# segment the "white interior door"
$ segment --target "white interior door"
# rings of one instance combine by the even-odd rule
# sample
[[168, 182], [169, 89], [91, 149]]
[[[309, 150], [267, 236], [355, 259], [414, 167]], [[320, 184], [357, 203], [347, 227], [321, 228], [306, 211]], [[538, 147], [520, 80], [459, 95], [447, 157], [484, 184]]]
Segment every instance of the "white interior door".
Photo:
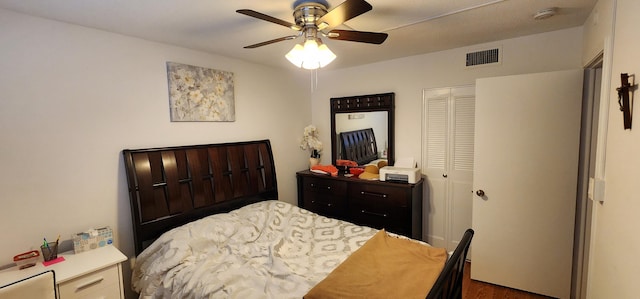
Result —
[[474, 135], [475, 86], [462, 86], [460, 87], [429, 89], [424, 91], [423, 102], [424, 109], [423, 114], [423, 154], [422, 173], [426, 175], [424, 215], [426, 215], [426, 226], [423, 230], [425, 236], [424, 240], [435, 246], [444, 247], [451, 251], [457, 246], [465, 230], [471, 227]]
[[570, 292], [579, 146], [582, 84], [583, 70], [553, 72], [481, 79], [476, 80], [476, 118], [474, 180], [474, 190], [484, 192], [483, 196], [475, 195], [473, 201], [473, 227], [476, 232], [473, 243], [471, 278], [527, 291], [559, 298], [569, 298]]

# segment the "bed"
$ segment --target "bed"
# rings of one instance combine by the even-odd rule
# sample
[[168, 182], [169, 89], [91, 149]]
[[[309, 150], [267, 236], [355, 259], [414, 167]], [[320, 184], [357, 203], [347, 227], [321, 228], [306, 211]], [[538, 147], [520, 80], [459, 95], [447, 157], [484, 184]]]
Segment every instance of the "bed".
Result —
[[[383, 276], [385, 290], [373, 290], [374, 297], [400, 290], [418, 294], [419, 298], [455, 298], [449, 294], [460, 288], [459, 279], [468, 247], [462, 243], [448, 260], [445, 251], [405, 237], [319, 215], [278, 200], [275, 166], [269, 140], [129, 150], [123, 151], [131, 205], [137, 259], [132, 275], [132, 288], [144, 298], [322, 298], [332, 292], [344, 292], [333, 297], [345, 297], [348, 292], [358, 291], [360, 296], [372, 288], [363, 285]], [[412, 253], [398, 255], [398, 250]]]

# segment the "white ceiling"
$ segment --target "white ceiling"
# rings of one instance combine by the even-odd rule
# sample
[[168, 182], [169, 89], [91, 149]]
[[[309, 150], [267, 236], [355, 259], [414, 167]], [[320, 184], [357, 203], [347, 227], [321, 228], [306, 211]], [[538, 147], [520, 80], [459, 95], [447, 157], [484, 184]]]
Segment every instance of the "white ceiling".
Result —
[[[292, 8], [293, 0], [271, 0], [265, 1], [245, 0], [15, 0], [0, 0], [0, 8], [155, 41], [176, 45], [281, 68], [294, 68], [283, 56], [301, 39], [284, 41], [254, 49], [243, 49], [244, 46], [297, 33], [285, 27], [236, 13], [236, 9], [251, 9], [293, 23]], [[597, 0], [366, 0], [373, 6], [372, 10], [349, 21], [341, 28], [362, 31], [384, 32], [389, 34], [388, 39], [381, 45], [322, 39], [339, 57], [326, 68], [333, 69], [353, 66], [515, 37], [579, 26], [583, 24]], [[558, 13], [552, 18], [537, 21], [532, 18], [537, 11], [549, 7], [556, 7]], [[327, 0], [332, 7], [339, 5], [344, 0]]]

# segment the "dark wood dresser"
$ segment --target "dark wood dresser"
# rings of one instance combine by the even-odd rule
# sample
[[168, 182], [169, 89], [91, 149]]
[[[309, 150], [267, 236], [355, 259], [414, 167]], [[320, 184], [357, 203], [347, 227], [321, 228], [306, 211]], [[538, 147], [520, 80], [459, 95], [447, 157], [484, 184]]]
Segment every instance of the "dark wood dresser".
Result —
[[297, 173], [298, 195], [298, 206], [319, 214], [379, 229], [383, 228], [388, 231], [411, 237], [418, 240], [422, 240], [422, 203], [423, 179], [414, 184], [385, 182], [364, 180], [341, 176], [333, 177], [305, 170]]

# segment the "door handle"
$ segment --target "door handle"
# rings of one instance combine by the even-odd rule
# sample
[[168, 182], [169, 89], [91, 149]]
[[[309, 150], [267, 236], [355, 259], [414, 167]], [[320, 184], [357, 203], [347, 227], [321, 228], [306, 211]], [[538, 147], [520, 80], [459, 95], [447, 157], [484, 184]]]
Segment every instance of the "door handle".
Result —
[[447, 178], [449, 176], [446, 174], [442, 174], [443, 179], [444, 178]]
[[485, 196], [485, 192], [481, 189], [480, 189], [476, 191], [476, 195], [480, 197], [481, 197]]

